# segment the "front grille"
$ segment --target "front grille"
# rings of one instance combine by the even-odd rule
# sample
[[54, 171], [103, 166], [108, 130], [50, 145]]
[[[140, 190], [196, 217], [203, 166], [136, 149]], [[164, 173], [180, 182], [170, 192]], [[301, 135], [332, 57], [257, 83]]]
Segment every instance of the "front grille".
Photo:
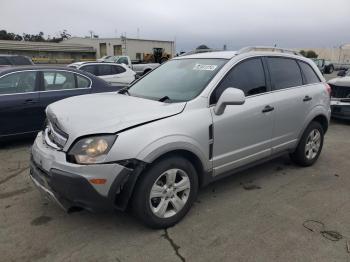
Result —
[[350, 98], [350, 86], [348, 87], [343, 86], [339, 86], [333, 85], [331, 83], [331, 96], [335, 98]]
[[60, 129], [58, 127], [56, 124], [52, 124], [49, 120], [44, 131], [45, 141], [48, 145], [57, 149], [62, 149], [66, 143], [68, 139], [68, 135], [65, 133]]

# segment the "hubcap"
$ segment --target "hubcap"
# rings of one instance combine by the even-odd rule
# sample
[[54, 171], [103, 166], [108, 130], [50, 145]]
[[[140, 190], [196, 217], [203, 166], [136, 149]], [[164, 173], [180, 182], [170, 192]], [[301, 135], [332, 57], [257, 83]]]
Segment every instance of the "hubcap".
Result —
[[319, 151], [321, 143], [321, 135], [319, 131], [320, 130], [315, 129], [311, 131], [306, 141], [305, 152], [306, 158], [310, 160], [315, 158], [317, 155]]
[[168, 218], [176, 214], [183, 208], [187, 201], [189, 196], [190, 190], [190, 181], [188, 176], [186, 172], [180, 169], [173, 168], [166, 171], [160, 175], [153, 185], [150, 194], [149, 200], [151, 209], [153, 213], [157, 216], [161, 218]]

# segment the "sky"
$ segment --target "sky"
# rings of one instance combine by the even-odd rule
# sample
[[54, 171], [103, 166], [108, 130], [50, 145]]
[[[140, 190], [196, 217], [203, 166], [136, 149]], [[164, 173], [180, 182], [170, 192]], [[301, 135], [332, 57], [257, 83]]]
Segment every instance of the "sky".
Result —
[[350, 0], [227, 0], [179, 0], [175, 1], [159, 0], [100, 0], [96, 1], [82, 0], [0, 0], [0, 28], [14, 33], [37, 33], [42, 31], [47, 35], [54, 36], [65, 28], [72, 36], [87, 36], [91, 30], [100, 37], [115, 37], [125, 33], [127, 37], [133, 38], [138, 37], [146, 39], [175, 40], [177, 51], [190, 51], [202, 43], [212, 48], [223, 48], [225, 43], [228, 50], [235, 50], [244, 46], [259, 45], [275, 45], [288, 48], [321, 47], [338, 47], [342, 44], [350, 42]]

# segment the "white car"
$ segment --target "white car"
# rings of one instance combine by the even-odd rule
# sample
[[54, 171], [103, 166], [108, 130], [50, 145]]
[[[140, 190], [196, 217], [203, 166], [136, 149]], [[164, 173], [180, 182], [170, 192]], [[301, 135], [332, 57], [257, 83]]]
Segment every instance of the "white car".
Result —
[[101, 78], [107, 82], [114, 86], [125, 86], [129, 84], [135, 80], [136, 73], [127, 66], [123, 64], [108, 63], [94, 62], [79, 62], [68, 65], [68, 67], [71, 67], [88, 72]]

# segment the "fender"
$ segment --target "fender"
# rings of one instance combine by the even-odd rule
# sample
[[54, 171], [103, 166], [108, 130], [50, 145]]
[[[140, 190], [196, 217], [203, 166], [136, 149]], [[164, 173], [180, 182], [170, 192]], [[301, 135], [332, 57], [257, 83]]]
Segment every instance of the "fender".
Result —
[[[163, 137], [151, 143], [144, 147], [144, 149], [140, 151], [136, 158], [141, 159], [147, 163], [151, 163], [159, 157], [163, 155], [172, 151], [179, 150], [185, 150], [190, 152], [197, 156], [201, 162], [203, 167], [204, 171], [210, 170], [212, 167], [208, 157], [208, 153], [202, 151], [199, 143], [194, 139], [188, 136], [182, 135], [172, 135], [170, 136]], [[208, 145], [208, 151], [209, 153], [209, 143]]]
[[330, 118], [330, 109], [325, 108], [325, 107], [320, 105], [316, 105], [308, 114], [306, 117], [302, 127], [298, 135], [298, 141], [300, 140], [305, 130], [310, 123], [315, 117], [320, 116], [320, 115], [325, 117], [328, 121], [328, 125], [329, 124]]

